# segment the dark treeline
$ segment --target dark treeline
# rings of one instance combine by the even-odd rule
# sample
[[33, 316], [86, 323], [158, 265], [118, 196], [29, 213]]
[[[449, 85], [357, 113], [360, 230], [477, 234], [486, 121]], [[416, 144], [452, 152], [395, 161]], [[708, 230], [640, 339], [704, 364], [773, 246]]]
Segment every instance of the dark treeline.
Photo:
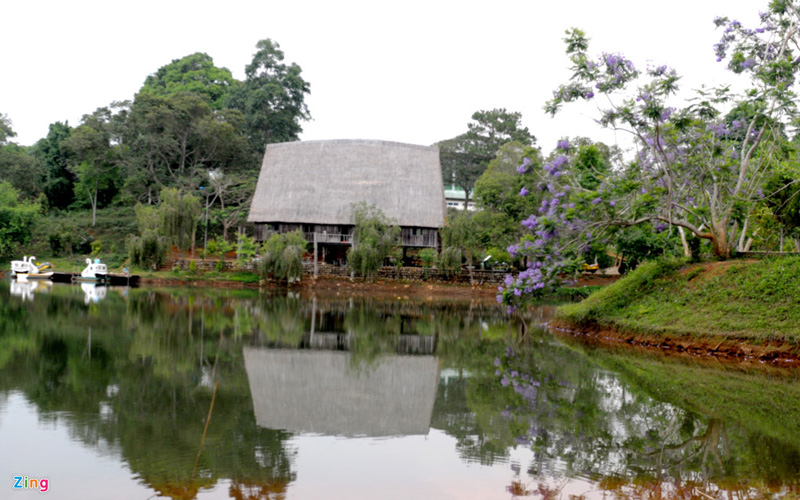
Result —
[[0, 183], [7, 183], [17, 194], [14, 203], [38, 204], [44, 214], [92, 210], [93, 224], [97, 209], [108, 207], [159, 204], [161, 190], [168, 188], [195, 195], [210, 207], [212, 220], [229, 227], [242, 220], [253, 191], [265, 145], [269, 143], [297, 140], [302, 129], [301, 122], [310, 118], [305, 99], [310, 90], [299, 65], [284, 62], [284, 54], [277, 43], [267, 39], [258, 42], [252, 62], [245, 67], [245, 81], [237, 81], [228, 69], [215, 66], [209, 54], [197, 53], [173, 61], [144, 78], [143, 86], [136, 95], [85, 114], [77, 126], [59, 122], [51, 124], [47, 135], [30, 147], [15, 145], [12, 118], [0, 113]]

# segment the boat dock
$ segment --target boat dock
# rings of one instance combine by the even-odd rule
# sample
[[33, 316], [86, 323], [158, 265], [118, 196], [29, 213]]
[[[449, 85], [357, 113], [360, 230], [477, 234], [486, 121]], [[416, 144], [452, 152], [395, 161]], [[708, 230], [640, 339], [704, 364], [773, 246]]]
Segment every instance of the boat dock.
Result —
[[90, 282], [114, 286], [136, 286], [139, 282], [139, 275], [115, 274], [108, 274], [105, 278], [88, 280], [80, 280], [81, 274], [78, 272], [54, 272], [50, 279], [54, 282], [71, 283], [81, 281]]

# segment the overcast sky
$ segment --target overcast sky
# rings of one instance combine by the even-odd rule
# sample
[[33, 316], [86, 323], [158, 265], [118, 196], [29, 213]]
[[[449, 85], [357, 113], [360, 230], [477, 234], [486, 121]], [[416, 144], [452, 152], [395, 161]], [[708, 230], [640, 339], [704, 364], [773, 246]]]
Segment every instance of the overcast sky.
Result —
[[669, 3], [635, 0], [504, 1], [291, 1], [178, 1], [172, 0], [62, 1], [5, 1], [0, 8], [0, 43], [3, 65], [0, 80], [0, 113], [8, 114], [18, 135], [13, 141], [27, 146], [46, 136], [49, 124], [61, 120], [77, 126], [82, 115], [115, 101], [132, 99], [147, 76], [174, 59], [203, 51], [241, 80], [259, 39], [270, 38], [280, 44], [288, 62], [299, 63], [312, 91], [307, 101], [313, 120], [304, 124], [301, 139], [378, 139], [427, 145], [463, 133], [474, 110], [498, 108], [518, 111], [544, 151], [549, 152], [561, 136], [586, 135], [624, 146], [624, 139], [599, 133], [592, 107], [572, 108], [552, 120], [541, 111], [544, 103], [569, 75], [562, 40], [565, 28], [580, 27], [590, 35], [590, 53], [621, 52], [643, 69], [649, 62], [674, 66], [684, 78], [685, 88], [727, 80], [728, 75], [715, 60], [712, 47], [720, 35], [711, 22], [716, 15], [725, 15], [754, 26], [767, 0], [673, 0]]

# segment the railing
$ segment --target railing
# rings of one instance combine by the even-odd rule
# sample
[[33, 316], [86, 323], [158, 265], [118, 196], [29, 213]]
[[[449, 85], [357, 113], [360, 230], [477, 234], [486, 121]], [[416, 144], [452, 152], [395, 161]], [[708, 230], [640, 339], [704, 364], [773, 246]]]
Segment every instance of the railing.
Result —
[[418, 235], [404, 234], [401, 236], [402, 244], [403, 246], [422, 247], [430, 247], [435, 248], [437, 245], [437, 241], [436, 234], [426, 234]]
[[[316, 233], [316, 239], [317, 243], [326, 243], [345, 244], [349, 245], [352, 244], [352, 234], [330, 233]], [[305, 238], [310, 242], [314, 243], [315, 233], [311, 232], [307, 233], [304, 233]]]

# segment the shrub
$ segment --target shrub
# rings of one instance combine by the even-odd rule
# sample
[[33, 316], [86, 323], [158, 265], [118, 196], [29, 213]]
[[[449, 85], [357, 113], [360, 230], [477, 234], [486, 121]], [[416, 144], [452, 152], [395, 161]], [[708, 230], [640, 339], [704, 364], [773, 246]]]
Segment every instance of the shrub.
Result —
[[426, 280], [428, 277], [428, 270], [436, 263], [437, 254], [435, 250], [431, 248], [425, 248], [420, 251], [418, 256], [423, 265], [424, 271], [424, 276]]
[[273, 234], [262, 247], [262, 254], [259, 274], [265, 279], [270, 277], [289, 282], [299, 279], [302, 275], [302, 256], [308, 244], [300, 229], [293, 232], [282, 234]]
[[392, 225], [392, 221], [386, 217], [384, 213], [374, 205], [370, 205], [364, 202], [351, 205], [351, 218], [355, 225], [353, 246], [347, 252], [348, 265], [353, 273], [363, 277], [373, 277], [397, 243], [400, 230], [397, 226]]
[[443, 249], [439, 261], [439, 266], [442, 272], [449, 276], [453, 276], [461, 272], [462, 254], [460, 248], [452, 246]]

